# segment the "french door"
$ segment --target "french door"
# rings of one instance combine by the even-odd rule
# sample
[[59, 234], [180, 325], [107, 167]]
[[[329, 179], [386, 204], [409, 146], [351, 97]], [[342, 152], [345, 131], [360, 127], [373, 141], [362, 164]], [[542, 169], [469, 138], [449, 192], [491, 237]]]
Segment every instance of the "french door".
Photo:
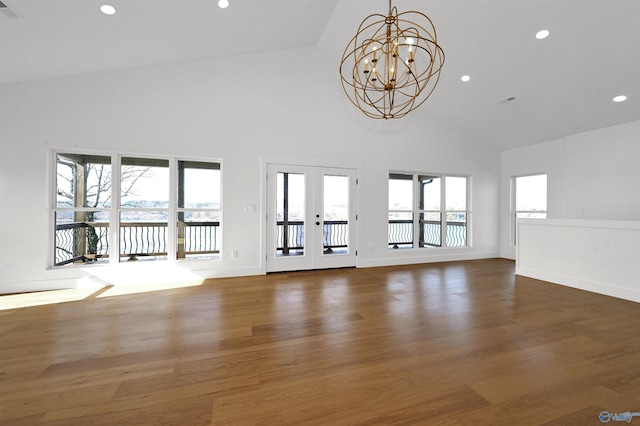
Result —
[[267, 272], [333, 268], [355, 266], [356, 262], [356, 170], [350, 169], [268, 164], [267, 184]]

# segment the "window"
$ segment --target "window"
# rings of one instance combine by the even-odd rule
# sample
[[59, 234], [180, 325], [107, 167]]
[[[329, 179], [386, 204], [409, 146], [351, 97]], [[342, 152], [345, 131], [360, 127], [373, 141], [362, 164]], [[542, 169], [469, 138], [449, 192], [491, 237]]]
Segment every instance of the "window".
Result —
[[221, 186], [220, 163], [182, 160], [65, 153], [56, 153], [56, 167], [54, 215], [55, 219], [53, 266], [126, 261], [199, 258], [210, 259], [219, 257], [221, 241], [221, 203], [220, 190]]
[[404, 174], [389, 174], [389, 206], [388, 229], [388, 240], [390, 248], [409, 248], [413, 247], [414, 237], [413, 189], [413, 176]]
[[467, 235], [468, 213], [467, 201], [468, 197], [468, 177], [427, 174], [390, 173], [389, 180], [388, 244], [390, 249], [434, 247], [463, 247], [468, 245]]
[[56, 154], [56, 178], [54, 219], [55, 231], [54, 265], [62, 265], [79, 262], [103, 262], [108, 258], [110, 245], [109, 230], [111, 219], [111, 157], [95, 155], [69, 154]]
[[446, 238], [446, 245], [449, 247], [459, 247], [468, 245], [467, 238], [467, 221], [468, 217], [467, 206], [467, 177], [461, 177], [445, 176], [445, 192]]
[[512, 216], [513, 244], [516, 245], [516, 231], [515, 233], [516, 220], [520, 218], [547, 218], [547, 174], [541, 174], [539, 175], [521, 176], [512, 178]]
[[157, 159], [122, 157], [120, 167], [119, 253], [121, 261], [150, 260], [162, 260], [167, 259], [169, 211], [169, 160], [163, 159]]
[[176, 213], [177, 221], [177, 251], [176, 255], [177, 259], [190, 258], [203, 258], [214, 257], [218, 254], [221, 243], [220, 225], [221, 215], [221, 196], [220, 192], [221, 184], [220, 163], [215, 163], [188, 161], [178, 161], [178, 196]]

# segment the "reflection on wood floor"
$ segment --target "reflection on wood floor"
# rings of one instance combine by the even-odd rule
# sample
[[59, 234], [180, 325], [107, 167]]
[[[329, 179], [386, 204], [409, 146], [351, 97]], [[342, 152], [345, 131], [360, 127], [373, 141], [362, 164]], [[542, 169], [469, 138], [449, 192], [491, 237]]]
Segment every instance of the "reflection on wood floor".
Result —
[[0, 298], [0, 425], [245, 425], [332, 424], [393, 425], [600, 424], [599, 413], [640, 412], [640, 304], [514, 276], [514, 262], [502, 259], [402, 266], [287, 273], [264, 276], [210, 280], [201, 285], [126, 294], [113, 288], [32, 294], [40, 303], [11, 305], [11, 296]]

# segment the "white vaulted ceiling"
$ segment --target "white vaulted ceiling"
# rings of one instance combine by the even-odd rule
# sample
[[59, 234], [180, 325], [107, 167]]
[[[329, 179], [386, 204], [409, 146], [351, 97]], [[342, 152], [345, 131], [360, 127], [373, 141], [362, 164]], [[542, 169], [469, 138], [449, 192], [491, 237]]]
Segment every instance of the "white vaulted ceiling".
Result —
[[[556, 139], [572, 134], [640, 119], [640, 0], [398, 0], [393, 2], [400, 11], [420, 10], [433, 20], [446, 58], [440, 82], [431, 98], [413, 114], [431, 114], [462, 128], [500, 149], [506, 149]], [[8, 7], [0, 12], [0, 83], [4, 84], [115, 69], [307, 47], [317, 47], [336, 56], [336, 80], [339, 59], [347, 43], [364, 17], [372, 13], [386, 14], [388, 3], [384, 0], [231, 0], [228, 9], [219, 9], [215, 0], [1, 0]], [[112, 16], [101, 14], [99, 7], [104, 3], [112, 4], [118, 11]], [[547, 39], [537, 40], [534, 35], [543, 28], [551, 32]], [[614, 103], [611, 98], [623, 94], [628, 97], [626, 102]], [[472, 79], [466, 84], [459, 79], [468, 74]]]

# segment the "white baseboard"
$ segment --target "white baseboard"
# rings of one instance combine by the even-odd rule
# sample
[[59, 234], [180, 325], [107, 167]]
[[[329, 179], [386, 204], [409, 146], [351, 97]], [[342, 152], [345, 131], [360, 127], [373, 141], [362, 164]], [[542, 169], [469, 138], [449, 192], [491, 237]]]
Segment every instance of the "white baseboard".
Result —
[[499, 257], [499, 252], [481, 252], [479, 253], [454, 253], [434, 254], [415, 256], [405, 256], [401, 257], [395, 256], [391, 256], [383, 258], [369, 259], [358, 259], [357, 267], [374, 267], [431, 263], [482, 259], [495, 258]]
[[606, 283], [592, 281], [578, 277], [559, 274], [541, 270], [516, 266], [516, 274], [553, 283], [592, 292], [622, 299], [640, 303], [640, 289], [635, 289], [618, 286]]

